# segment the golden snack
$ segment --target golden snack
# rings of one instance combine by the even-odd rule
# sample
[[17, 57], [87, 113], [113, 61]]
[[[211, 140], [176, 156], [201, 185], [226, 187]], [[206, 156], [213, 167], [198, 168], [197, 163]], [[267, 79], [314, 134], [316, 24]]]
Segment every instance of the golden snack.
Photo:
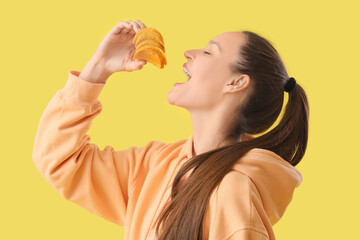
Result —
[[155, 47], [149, 47], [145, 46], [143, 47], [137, 51], [135, 53], [133, 57], [134, 61], [136, 59], [141, 60], [145, 60], [152, 63], [153, 64], [157, 67], [161, 69], [163, 68], [166, 61], [164, 52], [159, 48]]
[[161, 49], [164, 53], [165, 51], [165, 49], [163, 43], [150, 39], [146, 39], [148, 40], [143, 40], [141, 43], [140, 41], [136, 47], [136, 49], [139, 49], [146, 45], [149, 46], [157, 47]]
[[135, 34], [132, 42], [135, 46], [136, 50], [134, 54], [133, 59], [144, 60], [150, 62], [160, 69], [164, 67], [167, 63], [165, 53], [165, 49], [162, 34], [161, 36], [160, 32], [153, 28], [143, 28]]
[[135, 46], [138, 40], [138, 37], [141, 36], [145, 38], [146, 39], [151, 39], [156, 40], [162, 43], [164, 43], [162, 35], [161, 36], [160, 32], [153, 28], [147, 27], [146, 28], [142, 28], [141, 30], [137, 32], [133, 38], [133, 43]]

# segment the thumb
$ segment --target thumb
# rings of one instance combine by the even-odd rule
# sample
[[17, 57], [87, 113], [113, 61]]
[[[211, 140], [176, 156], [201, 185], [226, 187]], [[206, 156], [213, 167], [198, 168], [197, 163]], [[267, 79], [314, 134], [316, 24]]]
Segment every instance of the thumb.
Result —
[[140, 69], [145, 65], [148, 63], [144, 60], [134, 60], [136, 61], [131, 61], [129, 64], [129, 70], [131, 70], [131, 71]]

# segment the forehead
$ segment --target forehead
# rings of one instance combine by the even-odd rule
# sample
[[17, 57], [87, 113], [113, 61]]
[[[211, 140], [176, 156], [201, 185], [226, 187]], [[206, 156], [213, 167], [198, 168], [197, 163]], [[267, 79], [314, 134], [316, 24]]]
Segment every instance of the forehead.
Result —
[[237, 47], [245, 43], [246, 39], [246, 37], [244, 33], [240, 32], [225, 32], [221, 34], [214, 37], [212, 40], [217, 42], [222, 46], [225, 48], [232, 47], [230, 48]]
[[[218, 42], [221, 47], [221, 56], [225, 58], [222, 59], [227, 59], [231, 62], [238, 58], [238, 53], [241, 46], [245, 43], [247, 39], [245, 34], [240, 32], [225, 32], [219, 35], [218, 35], [211, 39], [213, 41]], [[211, 45], [213, 44], [208, 44]]]

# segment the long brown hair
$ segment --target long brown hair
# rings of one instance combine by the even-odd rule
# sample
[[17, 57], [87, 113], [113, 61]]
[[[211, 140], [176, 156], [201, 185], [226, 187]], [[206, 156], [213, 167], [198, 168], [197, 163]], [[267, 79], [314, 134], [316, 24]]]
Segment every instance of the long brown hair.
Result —
[[[246, 74], [251, 78], [250, 85], [252, 90], [248, 95], [245, 104], [240, 104], [233, 121], [225, 133], [225, 139], [233, 139], [235, 143], [200, 154], [188, 160], [180, 169], [176, 176], [172, 185], [171, 200], [160, 215], [156, 228], [157, 240], [199, 240], [203, 238], [202, 227], [203, 217], [210, 197], [214, 189], [218, 186], [225, 175], [231, 170], [233, 165], [247, 152], [253, 148], [260, 148], [272, 151], [280, 156], [294, 166], [298, 164], [304, 156], [308, 139], [308, 126], [309, 110], [307, 97], [302, 87], [297, 83], [289, 94], [284, 113], [279, 124], [269, 131], [265, 132], [274, 124], [282, 109], [284, 98], [284, 87], [289, 77], [282, 61], [278, 53], [268, 40], [250, 31], [242, 31], [247, 37], [246, 43], [240, 47], [237, 61], [230, 66], [232, 72]], [[263, 134], [248, 141], [237, 141], [242, 133], [251, 134]], [[193, 170], [189, 176], [179, 190], [179, 182], [189, 170]], [[160, 225], [162, 230], [159, 235]]]

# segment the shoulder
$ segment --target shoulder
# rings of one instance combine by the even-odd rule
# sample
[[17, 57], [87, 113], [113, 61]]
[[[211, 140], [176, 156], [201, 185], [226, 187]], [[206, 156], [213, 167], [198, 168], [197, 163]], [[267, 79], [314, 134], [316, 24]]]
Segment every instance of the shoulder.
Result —
[[214, 191], [214, 202], [217, 206], [217, 210], [226, 210], [221, 208], [231, 209], [238, 213], [243, 215], [244, 224], [249, 222], [251, 206], [251, 189], [252, 191], [251, 181], [249, 177], [239, 172], [233, 170], [226, 174], [218, 186]]
[[133, 146], [133, 148], [149, 153], [159, 153], [164, 151], [168, 153], [170, 151], [172, 151], [178, 149], [186, 142], [186, 138], [175, 142], [167, 143], [157, 140], [153, 140], [148, 142], [142, 147], [137, 147]]
[[[247, 188], [250, 186], [251, 182], [249, 177], [245, 175], [240, 172], [234, 171], [236, 170], [231, 170], [226, 174], [220, 183], [219, 188], [219, 190], [226, 191], [226, 190], [232, 192], [236, 191], [237, 192], [239, 191], [238, 187], [243, 187]], [[241, 189], [244, 190], [246, 189]]]
[[255, 229], [265, 234], [266, 234], [266, 230], [260, 219], [256, 213], [253, 200], [256, 193], [256, 189], [253, 183], [249, 177], [239, 172], [233, 170], [226, 174], [218, 186], [214, 191], [210, 197], [208, 209], [206, 210], [204, 231], [206, 232], [205, 236], [210, 237], [207, 239], [223, 239], [227, 235], [235, 231], [243, 228], [248, 229]]
[[186, 142], [186, 138], [178, 141], [174, 142], [167, 143], [162, 141], [154, 140], [147, 143], [144, 147], [140, 148], [138, 148], [142, 153], [140, 154], [146, 155], [145, 159], [146, 159], [144, 164], [148, 164], [148, 167], [151, 168], [165, 161], [171, 161], [177, 157], [182, 149], [185, 142]]
[[149, 143], [154, 146], [157, 151], [158, 154], [162, 154], [165, 156], [173, 155], [174, 154], [177, 156], [182, 149], [187, 140], [188, 139], [183, 139], [173, 142], [167, 143], [160, 141], [153, 141]]

